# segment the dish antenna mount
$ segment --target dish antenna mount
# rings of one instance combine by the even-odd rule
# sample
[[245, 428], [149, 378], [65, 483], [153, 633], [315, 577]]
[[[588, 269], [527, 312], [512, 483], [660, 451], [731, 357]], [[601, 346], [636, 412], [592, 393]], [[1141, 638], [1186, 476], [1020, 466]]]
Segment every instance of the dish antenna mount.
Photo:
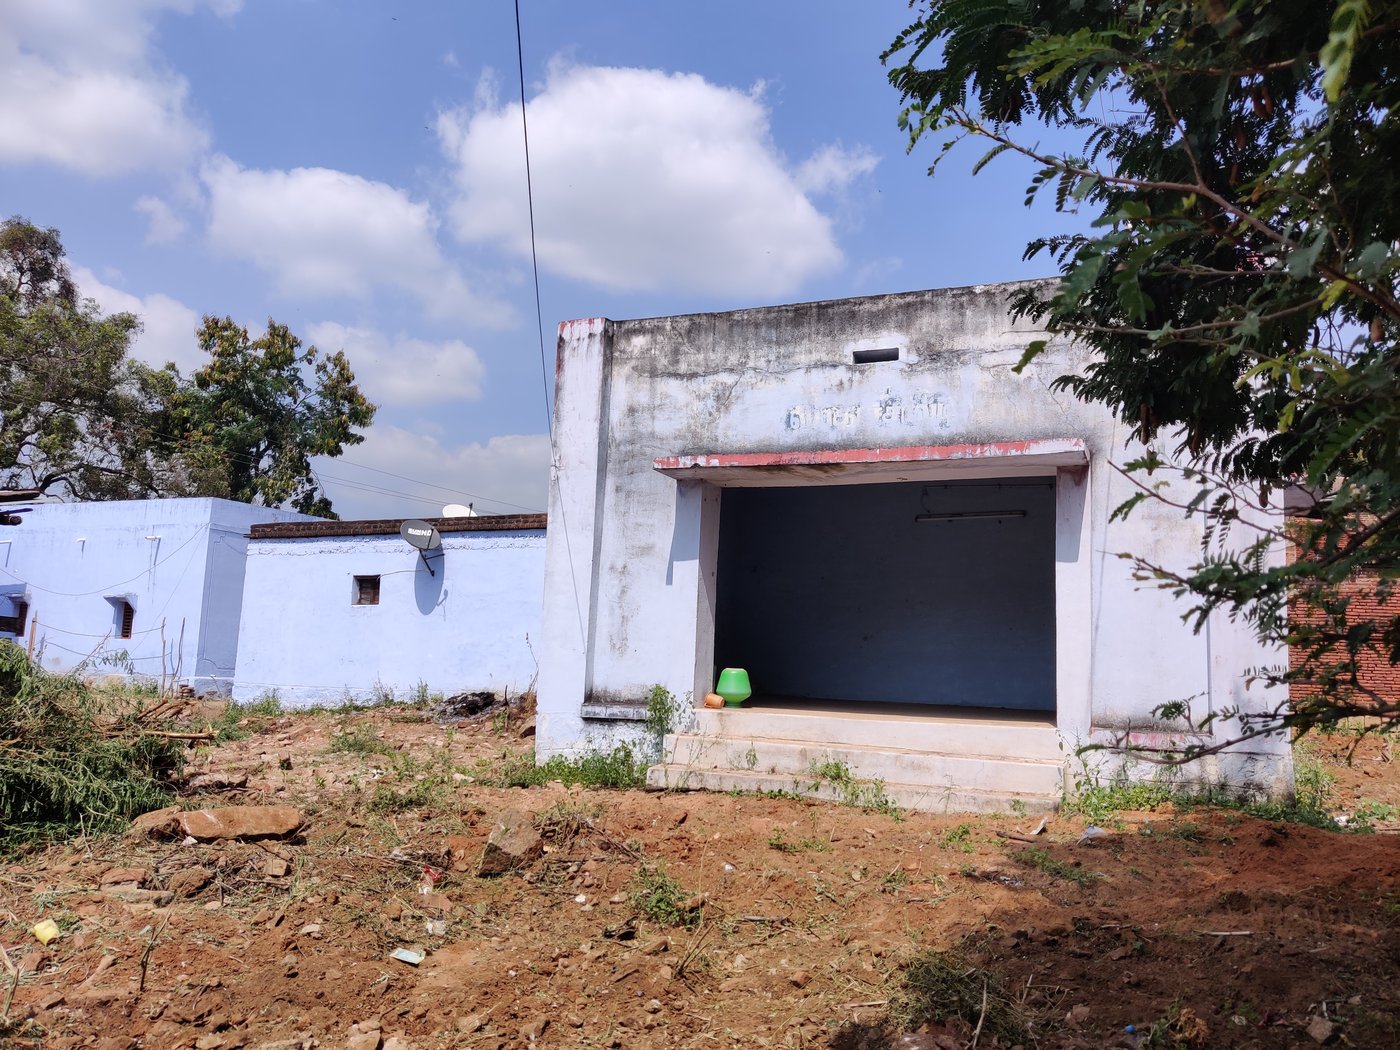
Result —
[[418, 519], [408, 519], [401, 524], [400, 535], [407, 543], [418, 551], [420, 557], [432, 577], [436, 575], [427, 557], [427, 552], [441, 549], [441, 538], [437, 528], [425, 521]]

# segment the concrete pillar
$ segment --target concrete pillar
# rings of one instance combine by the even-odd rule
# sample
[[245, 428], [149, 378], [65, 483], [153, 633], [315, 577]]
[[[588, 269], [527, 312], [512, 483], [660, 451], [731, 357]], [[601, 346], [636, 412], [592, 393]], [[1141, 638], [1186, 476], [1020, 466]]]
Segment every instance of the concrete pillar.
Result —
[[611, 322], [600, 317], [562, 323], [559, 328], [552, 462], [549, 497], [540, 675], [537, 698], [537, 754], [542, 758], [569, 748], [585, 735], [579, 708], [589, 688], [590, 650], [596, 606], [600, 511], [607, 444], [604, 435]]

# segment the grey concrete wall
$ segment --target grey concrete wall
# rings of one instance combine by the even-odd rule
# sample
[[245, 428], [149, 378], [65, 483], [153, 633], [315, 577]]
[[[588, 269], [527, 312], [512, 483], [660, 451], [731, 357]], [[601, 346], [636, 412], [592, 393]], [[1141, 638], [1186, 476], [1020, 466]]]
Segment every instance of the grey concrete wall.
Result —
[[[1055, 702], [1054, 479], [1024, 478], [1005, 482], [898, 483], [881, 485], [726, 489], [722, 497], [715, 663], [747, 667], [756, 691], [806, 697], [1054, 710]], [[1026, 516], [917, 523], [920, 513], [1014, 510]]]

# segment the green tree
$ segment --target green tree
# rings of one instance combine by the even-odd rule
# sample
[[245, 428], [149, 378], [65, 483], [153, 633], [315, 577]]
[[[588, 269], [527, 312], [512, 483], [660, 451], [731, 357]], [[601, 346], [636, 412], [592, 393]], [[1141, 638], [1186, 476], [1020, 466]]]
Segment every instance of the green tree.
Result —
[[135, 498], [157, 495], [179, 484], [178, 466], [153, 455], [147, 433], [137, 423], [158, 404], [163, 383], [127, 357], [131, 338], [141, 330], [138, 318], [125, 312], [104, 316], [93, 301], [78, 298], [57, 232], [14, 217], [0, 224], [0, 486], [65, 492], [84, 499]]
[[364, 441], [359, 429], [369, 426], [377, 408], [360, 392], [346, 357], [340, 352], [325, 354], [313, 346], [304, 347], [286, 326], [269, 319], [265, 333], [255, 340], [231, 319], [206, 316], [198, 333], [199, 346], [209, 355], [209, 362], [173, 393], [166, 430], [178, 436], [178, 453], [188, 461], [208, 493], [270, 506], [289, 505], [305, 513], [333, 517], [332, 505], [311, 468], [311, 456], [339, 456], [345, 447]]
[[345, 355], [304, 346], [286, 327], [270, 320], [265, 335], [255, 340], [228, 318], [206, 317], [195, 336], [210, 361], [187, 379], [172, 365], [153, 370], [128, 356], [132, 339], [140, 330], [140, 320], [130, 313], [102, 314], [95, 302], [78, 297], [58, 232], [15, 217], [0, 224], [0, 488], [36, 488], [46, 493], [87, 500], [181, 496], [219, 496], [268, 505], [289, 505], [308, 513], [334, 517], [331, 503], [310, 468], [311, 456], [338, 456], [345, 446], [359, 443], [376, 410], [360, 391]]
[[[1016, 296], [1012, 310], [1089, 344], [1097, 354], [1083, 374], [1061, 377], [1060, 387], [1113, 409], [1147, 450], [1124, 468], [1140, 487], [1133, 501], [1161, 497], [1160, 472], [1179, 472], [1197, 491], [1185, 509], [1208, 519], [1200, 560], [1186, 570], [1136, 559], [1138, 573], [1186, 599], [1196, 625], [1217, 608], [1242, 616], [1269, 642], [1296, 645], [1304, 658], [1293, 668], [1260, 669], [1261, 677], [1305, 687], [1293, 707], [1247, 725], [1245, 735], [1324, 726], [1355, 714], [1380, 714], [1388, 727], [1400, 716], [1400, 698], [1375, 693], [1356, 674], [1367, 651], [1400, 662], [1400, 619], [1392, 602], [1378, 615], [1361, 613], [1341, 584], [1356, 573], [1375, 573], [1387, 601], [1400, 570], [1400, 383], [1396, 374], [1400, 254], [1400, 2], [1380, 0], [927, 0], [883, 57], [907, 104], [901, 118], [914, 144], [928, 135], [945, 151], [970, 138], [989, 147], [977, 168], [999, 154], [1018, 155], [1032, 165], [1027, 201], [1050, 191], [1058, 210], [1089, 215], [1090, 229], [1031, 242], [1026, 257], [1048, 254], [1061, 274], [1054, 291]], [[1318, 498], [1290, 534], [1310, 556], [1270, 568], [1265, 552], [1286, 537], [1258, 507], [1297, 482]], [[1070, 152], [1050, 151], [1035, 144], [1047, 124], [1083, 143]]]

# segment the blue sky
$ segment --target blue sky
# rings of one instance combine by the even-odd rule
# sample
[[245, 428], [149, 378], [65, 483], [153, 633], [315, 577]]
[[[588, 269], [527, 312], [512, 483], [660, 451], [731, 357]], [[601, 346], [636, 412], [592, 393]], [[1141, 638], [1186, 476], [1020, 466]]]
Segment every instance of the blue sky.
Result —
[[[83, 290], [108, 310], [134, 310], [147, 324], [136, 353], [154, 363], [199, 364], [193, 333], [202, 313], [225, 314], [258, 329], [270, 315], [322, 348], [344, 350], [379, 414], [364, 443], [317, 467], [342, 517], [431, 515], [447, 502], [471, 502], [484, 513], [544, 508], [549, 454], [529, 250], [514, 13], [509, 0], [0, 0], [0, 212], [59, 228]], [[842, 0], [571, 3], [521, 0], [524, 55], [548, 371], [558, 321], [587, 315], [629, 319], [1046, 275], [1047, 261], [1021, 262], [1026, 240], [1065, 225], [1046, 207], [1020, 207], [1029, 168], [1005, 158], [971, 179], [977, 148], [967, 145], [930, 181], [931, 145], [906, 154], [897, 100], [877, 56], [912, 15], [903, 1], [852, 3]]]

